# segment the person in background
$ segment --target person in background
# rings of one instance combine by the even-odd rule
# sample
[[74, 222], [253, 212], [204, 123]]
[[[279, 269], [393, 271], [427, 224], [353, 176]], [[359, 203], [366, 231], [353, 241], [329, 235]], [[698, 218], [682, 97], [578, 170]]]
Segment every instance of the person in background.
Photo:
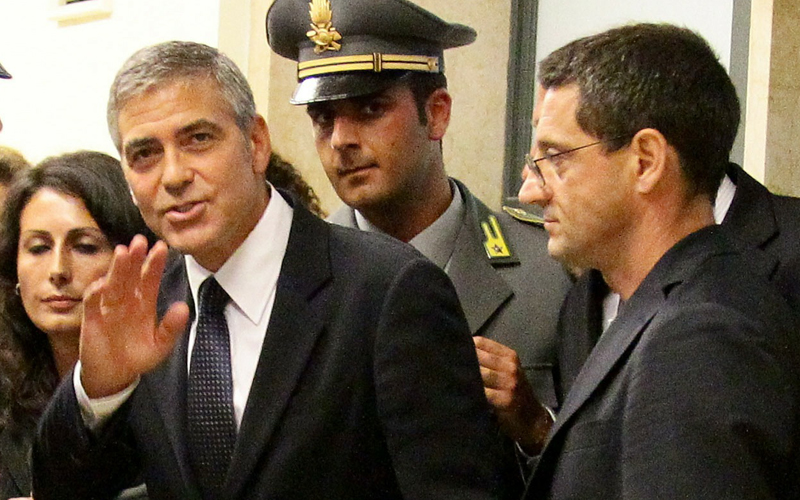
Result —
[[323, 218], [327, 215], [322, 208], [318, 197], [311, 186], [305, 181], [299, 171], [290, 163], [273, 151], [270, 158], [267, 170], [266, 177], [267, 181], [275, 187], [284, 189], [296, 196], [299, 201], [310, 211], [316, 215]]
[[9, 147], [0, 145], [0, 211], [4, 201], [9, 187], [16, 176], [23, 171], [29, 169], [30, 165], [23, 155], [16, 150]]
[[544, 91], [534, 112], [535, 138], [519, 195], [521, 201], [542, 205], [550, 254], [574, 268], [596, 269], [621, 300], [617, 316], [602, 335], [574, 381], [554, 422], [544, 414], [541, 427], [551, 427], [525, 498], [715, 499], [798, 498], [800, 461], [800, 345], [795, 314], [767, 278], [773, 262], [758, 250], [743, 249], [733, 230], [714, 223], [713, 202], [726, 171], [741, 112], [732, 81], [705, 40], [688, 29], [666, 24], [628, 25], [571, 42], [543, 59], [537, 75]]
[[491, 409], [484, 396], [476, 356], [456, 294], [444, 273], [413, 249], [390, 238], [327, 224], [265, 181], [271, 149], [269, 131], [243, 74], [227, 56], [204, 44], [175, 41], [143, 48], [124, 62], [111, 87], [108, 109], [109, 131], [121, 155], [126, 178], [145, 222], [179, 254], [169, 257], [165, 242], [157, 242], [149, 252], [139, 236], [127, 247], [117, 246], [109, 275], [90, 290], [85, 298], [80, 360], [70, 379], [61, 384], [40, 422], [33, 449], [33, 489], [36, 500], [109, 497], [118, 490], [130, 462], [140, 463], [151, 499], [220, 498], [443, 499], [518, 499], [519, 490], [507, 488], [506, 476], [515, 474], [513, 455], [503, 455]]
[[[317, 151], [327, 176], [345, 206], [331, 215], [329, 221], [337, 224], [386, 234], [410, 244], [447, 272], [456, 289], [473, 334], [487, 395], [506, 434], [516, 442], [529, 440], [527, 423], [535, 397], [553, 407], [556, 403], [552, 373], [555, 357], [555, 333], [559, 309], [571, 281], [561, 266], [546, 254], [546, 235], [541, 226], [513, 218], [516, 212], [494, 212], [460, 181], [447, 176], [441, 143], [450, 122], [452, 98], [448, 91], [443, 57], [445, 49], [469, 45], [477, 36], [471, 27], [447, 22], [407, 0], [345, 0], [312, 2], [311, 12], [306, 2], [275, 0], [267, 15], [267, 39], [274, 52], [297, 62], [299, 82], [290, 102], [307, 107], [315, 137]], [[491, 166], [473, 165], [476, 170]]]
[[[106, 274], [116, 245], [126, 245], [137, 234], [150, 234], [131, 198], [118, 160], [100, 152], [82, 151], [48, 158], [32, 169], [22, 171], [10, 190], [0, 229], [0, 389], [3, 403], [0, 413], [0, 499], [29, 495], [31, 491], [30, 449], [35, 427], [57, 384], [70, 373], [78, 358], [78, 353], [84, 294], [88, 285]], [[141, 497], [129, 491], [126, 498]]]

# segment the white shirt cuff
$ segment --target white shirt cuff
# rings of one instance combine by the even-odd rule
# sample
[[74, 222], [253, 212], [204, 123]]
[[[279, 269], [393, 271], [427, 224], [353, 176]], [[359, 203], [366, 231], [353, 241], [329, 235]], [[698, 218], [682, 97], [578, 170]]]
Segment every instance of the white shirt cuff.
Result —
[[113, 414], [130, 396], [138, 385], [140, 379], [138, 378], [130, 385], [118, 393], [105, 397], [93, 399], [89, 398], [84, 389], [81, 382], [81, 363], [79, 359], [76, 365], [73, 376], [73, 384], [76, 396], [79, 406], [84, 424], [90, 431], [94, 431], [109, 419]]

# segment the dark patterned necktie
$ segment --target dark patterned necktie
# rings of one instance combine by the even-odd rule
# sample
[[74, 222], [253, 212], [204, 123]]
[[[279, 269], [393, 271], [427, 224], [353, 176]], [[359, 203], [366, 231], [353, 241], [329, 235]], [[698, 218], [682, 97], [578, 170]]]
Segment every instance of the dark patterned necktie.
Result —
[[195, 342], [192, 353], [187, 392], [187, 413], [189, 458], [204, 498], [208, 499], [221, 498], [221, 493], [235, 444], [236, 432], [233, 409], [232, 384], [229, 335], [224, 313], [229, 296], [211, 275], [201, 284], [198, 295], [199, 311]]

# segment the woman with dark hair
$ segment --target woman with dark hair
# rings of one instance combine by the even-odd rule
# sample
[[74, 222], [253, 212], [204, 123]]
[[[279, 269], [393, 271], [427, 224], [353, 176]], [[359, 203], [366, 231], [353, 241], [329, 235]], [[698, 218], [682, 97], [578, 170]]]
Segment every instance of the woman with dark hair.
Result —
[[37, 422], [60, 380], [69, 374], [78, 358], [83, 294], [88, 285], [106, 274], [117, 244], [129, 244], [135, 234], [144, 234], [152, 244], [155, 239], [145, 225], [131, 197], [118, 160], [102, 153], [83, 151], [49, 158], [19, 176], [10, 188], [0, 223], [0, 499], [30, 495], [30, 446]]

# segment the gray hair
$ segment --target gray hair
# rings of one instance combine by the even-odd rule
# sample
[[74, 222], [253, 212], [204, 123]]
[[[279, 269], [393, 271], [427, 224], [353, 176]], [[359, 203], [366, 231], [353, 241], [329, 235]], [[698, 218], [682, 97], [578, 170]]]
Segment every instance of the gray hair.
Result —
[[244, 132], [248, 130], [256, 113], [254, 98], [250, 87], [245, 77], [235, 63], [217, 49], [201, 43], [182, 41], [170, 41], [140, 49], [127, 60], [117, 74], [110, 90], [107, 111], [107, 120], [110, 133], [116, 147], [120, 152], [122, 147], [119, 129], [119, 112], [132, 99], [155, 87], [183, 79], [198, 78], [212, 78], [216, 81], [225, 100], [230, 104], [238, 127]]

